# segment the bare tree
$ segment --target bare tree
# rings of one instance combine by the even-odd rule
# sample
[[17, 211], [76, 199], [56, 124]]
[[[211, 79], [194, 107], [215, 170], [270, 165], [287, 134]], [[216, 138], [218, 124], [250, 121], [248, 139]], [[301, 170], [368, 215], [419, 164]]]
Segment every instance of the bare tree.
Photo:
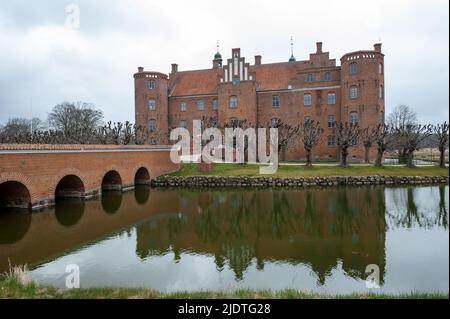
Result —
[[397, 148], [399, 164], [406, 164], [407, 162], [408, 151], [406, 147], [406, 141], [402, 140], [406, 135], [401, 132], [401, 128], [405, 128], [411, 125], [417, 125], [417, 114], [412, 108], [404, 104], [402, 104], [395, 107], [394, 109], [389, 115], [387, 119], [387, 123], [393, 130], [392, 134], [398, 135], [394, 138], [395, 142], [393, 146], [396, 150]]
[[365, 152], [364, 159], [365, 163], [370, 163], [370, 155], [369, 157], [370, 149], [374, 141], [374, 130], [368, 127], [361, 130], [361, 140], [362, 140]]
[[271, 122], [266, 124], [266, 128], [274, 128], [278, 129], [278, 151], [282, 161], [286, 161], [286, 150], [290, 147], [297, 145], [301, 132], [301, 127], [298, 125], [292, 125], [288, 123], [284, 122], [277, 118], [274, 118]]
[[344, 123], [340, 123], [336, 125], [337, 137], [337, 144], [340, 150], [341, 165], [345, 167], [348, 165], [347, 161], [348, 151], [348, 147], [357, 145], [358, 138], [360, 138], [361, 130], [358, 124], [350, 124], [348, 122]]
[[415, 151], [418, 150], [422, 142], [428, 138], [432, 133], [432, 125], [410, 124], [394, 128], [395, 135], [395, 140], [400, 139], [402, 148], [406, 149], [407, 156], [407, 160], [406, 165], [409, 167], [414, 167], [414, 163], [413, 160]]
[[66, 136], [79, 143], [85, 143], [90, 137], [89, 135], [100, 126], [103, 118], [103, 114], [101, 110], [96, 110], [93, 105], [82, 102], [75, 103], [63, 102], [63, 103], [56, 105], [48, 116], [48, 121], [52, 128], [62, 132]]
[[449, 144], [449, 125], [446, 121], [444, 123], [433, 126], [433, 130], [437, 140], [438, 148], [440, 153], [439, 164], [440, 167], [445, 168], [445, 150], [448, 148]]
[[312, 121], [304, 124], [302, 130], [301, 137], [306, 154], [306, 166], [312, 166], [312, 152], [313, 148], [317, 146], [321, 141], [322, 135], [324, 131], [320, 126], [319, 122]]
[[384, 153], [392, 142], [392, 135], [390, 135], [390, 127], [383, 123], [381, 123], [371, 129], [371, 135], [373, 139], [377, 146], [377, 155], [375, 163], [375, 166], [380, 167], [382, 166], [382, 161]]

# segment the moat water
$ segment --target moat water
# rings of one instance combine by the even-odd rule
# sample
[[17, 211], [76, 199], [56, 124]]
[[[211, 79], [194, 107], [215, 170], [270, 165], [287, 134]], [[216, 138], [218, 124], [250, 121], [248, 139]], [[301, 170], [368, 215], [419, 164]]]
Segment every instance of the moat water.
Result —
[[[28, 265], [31, 277], [39, 284], [65, 287], [68, 265], [75, 264], [79, 266], [81, 287], [147, 287], [166, 292], [209, 290], [227, 291], [241, 288], [272, 289], [288, 288], [328, 293], [375, 292], [449, 292], [449, 244], [448, 215], [449, 207], [448, 186], [424, 187], [376, 187], [279, 190], [160, 190], [141, 187], [131, 192], [106, 194], [93, 201], [60, 201], [55, 207], [31, 214], [3, 211], [0, 215], [0, 272], [8, 271], [10, 265]], [[367, 276], [380, 285], [378, 289], [368, 289]]]

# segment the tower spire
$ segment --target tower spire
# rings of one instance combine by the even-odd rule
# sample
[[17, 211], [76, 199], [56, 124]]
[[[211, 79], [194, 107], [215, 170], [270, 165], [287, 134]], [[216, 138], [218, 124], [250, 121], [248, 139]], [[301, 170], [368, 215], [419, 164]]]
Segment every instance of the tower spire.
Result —
[[291, 56], [289, 60], [289, 62], [295, 62], [296, 60], [293, 54], [293, 39], [292, 35], [290, 39], [291, 49]]

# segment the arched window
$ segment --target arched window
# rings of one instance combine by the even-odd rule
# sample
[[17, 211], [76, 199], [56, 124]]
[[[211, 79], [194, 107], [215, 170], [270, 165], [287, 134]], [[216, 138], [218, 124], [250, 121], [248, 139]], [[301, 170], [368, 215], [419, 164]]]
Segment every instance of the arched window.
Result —
[[180, 111], [183, 112], [187, 111], [187, 106], [186, 102], [182, 101], [180, 104]]
[[355, 112], [351, 112], [350, 115], [350, 124], [353, 125], [357, 125], [359, 123], [358, 114]]
[[305, 93], [304, 96], [304, 106], [311, 106], [312, 102], [312, 97], [310, 93]]
[[204, 101], [202, 100], [198, 100], [197, 103], [197, 110], [200, 111], [204, 111]]
[[349, 68], [349, 73], [353, 75], [358, 73], [358, 67], [357, 63], [353, 62], [354, 63], [350, 63]]
[[357, 86], [351, 86], [350, 89], [350, 99], [356, 99], [358, 96], [358, 90]]
[[231, 96], [229, 99], [229, 108], [237, 108], [238, 104], [238, 101], [236, 96]]
[[331, 73], [330, 72], [326, 72], [324, 76], [324, 80], [327, 81], [331, 81], [332, 79]]
[[148, 101], [148, 106], [149, 110], [153, 111], [156, 110], [156, 101], [152, 99]]
[[379, 98], [382, 99], [384, 98], [384, 89], [383, 85], [380, 85], [379, 90]]
[[152, 90], [156, 89], [156, 81], [152, 80], [151, 79], [148, 83], [148, 87], [151, 91]]
[[155, 132], [157, 128], [156, 121], [155, 119], [150, 119], [148, 124], [148, 128], [150, 132]]
[[213, 110], [218, 110], [219, 107], [219, 103], [218, 99], [214, 99], [213, 102]]

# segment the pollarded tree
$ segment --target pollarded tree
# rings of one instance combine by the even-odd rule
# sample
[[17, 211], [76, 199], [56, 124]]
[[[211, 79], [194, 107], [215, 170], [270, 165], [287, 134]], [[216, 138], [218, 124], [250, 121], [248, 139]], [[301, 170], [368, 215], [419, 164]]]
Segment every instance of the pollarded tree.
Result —
[[393, 141], [392, 136], [390, 133], [390, 127], [383, 123], [381, 123], [371, 129], [371, 135], [373, 139], [373, 142], [376, 143], [377, 147], [377, 155], [375, 163], [375, 166], [380, 167], [382, 166], [382, 162], [383, 156], [385, 152], [392, 143]]
[[281, 156], [281, 161], [286, 161], [286, 152], [288, 148], [298, 144], [299, 138], [301, 134], [301, 127], [298, 125], [292, 125], [281, 120], [277, 118], [273, 118], [271, 122], [266, 125], [267, 128], [276, 128], [278, 131], [278, 151]]
[[306, 154], [306, 166], [312, 166], [312, 151], [321, 141], [324, 130], [321, 127], [319, 122], [312, 121], [306, 123], [302, 126], [301, 133], [301, 138]]
[[361, 134], [361, 129], [358, 124], [354, 124], [346, 122], [337, 124], [335, 128], [336, 132], [337, 140], [337, 144], [340, 150], [340, 155], [341, 165], [345, 167], [349, 164], [347, 163], [348, 151], [349, 147], [357, 145], [358, 139]]
[[438, 124], [433, 126], [433, 131], [436, 137], [437, 142], [439, 151], [440, 152], [439, 165], [440, 167], [445, 168], [445, 152], [449, 145], [449, 125], [446, 121], [442, 124]]
[[374, 130], [368, 127], [361, 130], [361, 140], [362, 140], [365, 152], [365, 160], [364, 158], [365, 163], [370, 163], [369, 153], [374, 141], [374, 135], [373, 137]]
[[433, 129], [432, 125], [410, 124], [406, 124], [408, 125], [401, 126], [394, 129], [395, 134], [394, 135], [395, 139], [400, 139], [401, 144], [404, 149], [406, 149], [407, 155], [407, 160], [406, 165], [409, 167], [414, 167], [414, 163], [413, 160], [415, 151], [418, 150], [422, 142], [427, 139], [432, 135]]

